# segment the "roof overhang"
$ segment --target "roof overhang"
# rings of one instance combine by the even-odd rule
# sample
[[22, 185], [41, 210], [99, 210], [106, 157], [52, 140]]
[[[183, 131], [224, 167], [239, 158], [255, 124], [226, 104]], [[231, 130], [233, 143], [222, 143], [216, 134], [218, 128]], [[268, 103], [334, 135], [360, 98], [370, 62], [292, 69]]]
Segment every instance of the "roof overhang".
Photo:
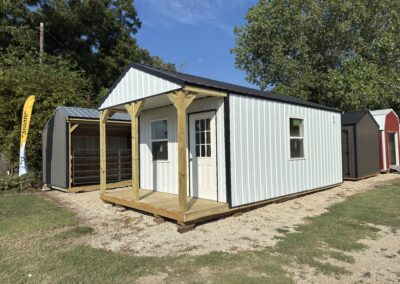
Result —
[[[196, 99], [206, 96], [218, 96], [223, 97], [229, 94], [234, 94], [274, 101], [333, 112], [341, 112], [340, 110], [306, 101], [302, 99], [264, 91], [249, 88], [232, 84], [173, 71], [132, 63], [126, 69], [110, 89], [99, 106], [99, 110], [110, 109], [108, 110], [124, 111], [124, 105], [130, 103], [138, 101], [145, 101], [144, 105], [144, 109], [153, 108], [171, 104], [167, 100], [166, 94], [172, 93], [181, 90], [196, 94]], [[158, 98], [154, 97], [161, 96]]]
[[226, 92], [219, 90], [192, 85], [187, 84], [183, 81], [175, 80], [171, 80], [168, 78], [162, 78], [159, 76], [141, 70], [135, 67], [129, 66], [128, 68], [114, 84], [99, 107], [99, 110], [109, 109], [115, 111], [125, 111], [124, 105], [134, 102], [143, 100], [144, 104], [142, 110], [150, 109], [170, 105], [171, 102], [168, 98], [168, 94], [181, 90], [187, 93], [195, 94], [197, 99], [203, 98], [208, 96], [221, 97], [227, 96]]
[[370, 111], [371, 114], [379, 126], [379, 130], [383, 130], [385, 129], [386, 119], [387, 115], [391, 113], [392, 113], [398, 118], [397, 114], [391, 109], [384, 109], [382, 110], [376, 110]]

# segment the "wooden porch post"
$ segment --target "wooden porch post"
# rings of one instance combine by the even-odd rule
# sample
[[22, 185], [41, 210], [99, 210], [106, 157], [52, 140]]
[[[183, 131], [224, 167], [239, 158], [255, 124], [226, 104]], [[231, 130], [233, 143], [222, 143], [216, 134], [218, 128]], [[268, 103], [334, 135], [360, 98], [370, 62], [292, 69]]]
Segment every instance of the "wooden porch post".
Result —
[[175, 107], [177, 111], [177, 122], [178, 144], [178, 176], [179, 198], [179, 207], [181, 212], [187, 212], [187, 142], [186, 110], [186, 109], [195, 98], [195, 95], [188, 95], [183, 91], [178, 91], [173, 94], [168, 94], [168, 97]]
[[109, 114], [109, 110], [107, 109], [105, 110], [101, 110], [100, 113], [100, 194], [105, 194], [106, 192], [106, 182], [107, 184], [106, 176], [107, 178], [106, 171], [106, 124]]
[[72, 174], [73, 168], [72, 166], [73, 162], [72, 143], [72, 134], [75, 129], [80, 125], [78, 124], [72, 125], [72, 123], [70, 122], [68, 122], [69, 131], [68, 134], [68, 149], [69, 155], [68, 153], [69, 159], [69, 176], [68, 191], [70, 191], [72, 187], [73, 179], [73, 172]]
[[139, 200], [139, 186], [140, 188], [139, 181], [139, 132], [138, 134], [139, 128], [139, 119], [140, 112], [143, 106], [144, 102], [143, 100], [124, 105], [131, 118], [131, 146], [132, 168], [132, 176], [131, 180], [132, 196], [133, 200], [135, 201]]

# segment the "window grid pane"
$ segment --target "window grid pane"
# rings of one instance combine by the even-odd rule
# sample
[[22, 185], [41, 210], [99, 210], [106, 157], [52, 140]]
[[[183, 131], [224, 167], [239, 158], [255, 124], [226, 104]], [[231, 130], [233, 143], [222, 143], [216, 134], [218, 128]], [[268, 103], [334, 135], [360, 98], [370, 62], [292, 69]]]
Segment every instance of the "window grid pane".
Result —
[[211, 157], [211, 142], [210, 123], [210, 119], [201, 119], [199, 120], [195, 120], [195, 139], [196, 157]]

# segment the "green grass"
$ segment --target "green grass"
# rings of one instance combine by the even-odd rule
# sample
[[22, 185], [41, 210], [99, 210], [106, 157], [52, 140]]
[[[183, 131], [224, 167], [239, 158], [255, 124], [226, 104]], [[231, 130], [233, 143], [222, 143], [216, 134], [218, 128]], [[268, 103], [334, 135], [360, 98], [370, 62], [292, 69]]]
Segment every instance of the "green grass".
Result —
[[52, 239], [61, 241], [63, 240], [67, 240], [77, 238], [84, 235], [89, 234], [93, 232], [93, 229], [89, 227], [81, 227], [77, 226], [72, 228], [71, 228], [61, 232], [53, 236]]
[[378, 230], [375, 225], [387, 226], [395, 230], [400, 228], [399, 208], [400, 200], [400, 183], [360, 194], [349, 198], [345, 201], [331, 206], [325, 214], [307, 219], [306, 223], [297, 227], [295, 232], [290, 232], [283, 227], [278, 233], [283, 234], [274, 248], [268, 247], [260, 251], [234, 254], [215, 252], [200, 256], [160, 257], [137, 257], [93, 248], [83, 244], [79, 237], [92, 233], [92, 228], [79, 226], [76, 216], [70, 211], [60, 208], [36, 195], [31, 196], [21, 195], [0, 196], [0, 283], [39, 283], [43, 282], [60, 283], [64, 282], [97, 283], [130, 283], [139, 277], [161, 274], [166, 275], [165, 282], [182, 282], [195, 283], [208, 281], [220, 283], [292, 283], [290, 269], [292, 265], [314, 267], [318, 273], [338, 276], [351, 272], [338, 265], [334, 265], [329, 261], [334, 258], [338, 262], [353, 263], [354, 259], [345, 252], [366, 249], [359, 241], [367, 237], [376, 238]]

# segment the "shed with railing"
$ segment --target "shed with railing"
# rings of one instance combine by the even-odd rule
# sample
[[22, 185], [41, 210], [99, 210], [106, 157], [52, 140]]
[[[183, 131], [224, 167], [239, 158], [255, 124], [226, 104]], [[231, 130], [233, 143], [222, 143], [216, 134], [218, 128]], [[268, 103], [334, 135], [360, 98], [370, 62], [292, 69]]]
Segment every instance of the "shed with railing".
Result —
[[[47, 123], [42, 133], [42, 156], [43, 162], [42, 166], [43, 178], [43, 182], [47, 187], [72, 192], [94, 190], [99, 188], [100, 180], [100, 155], [99, 151], [100, 147], [99, 128], [99, 110], [93, 109], [61, 106], [57, 108]], [[107, 143], [109, 146], [107, 150], [107, 188], [112, 188], [121, 186], [125, 186], [130, 183], [131, 177], [131, 161], [130, 118], [129, 114], [117, 113], [112, 116], [107, 125]]]
[[[296, 98], [270, 92], [266, 92], [188, 74], [132, 63], [110, 89], [100, 107], [100, 158], [101, 162], [100, 195], [103, 201], [151, 213], [157, 218], [164, 217], [178, 221], [181, 233], [202, 221], [269, 203], [332, 187], [343, 182], [341, 146], [341, 115], [338, 110]], [[132, 172], [132, 184], [124, 190], [110, 192], [106, 191], [106, 178], [109, 170], [106, 152], [110, 146], [107, 142], [109, 120], [116, 113], [129, 113], [131, 118]]]

